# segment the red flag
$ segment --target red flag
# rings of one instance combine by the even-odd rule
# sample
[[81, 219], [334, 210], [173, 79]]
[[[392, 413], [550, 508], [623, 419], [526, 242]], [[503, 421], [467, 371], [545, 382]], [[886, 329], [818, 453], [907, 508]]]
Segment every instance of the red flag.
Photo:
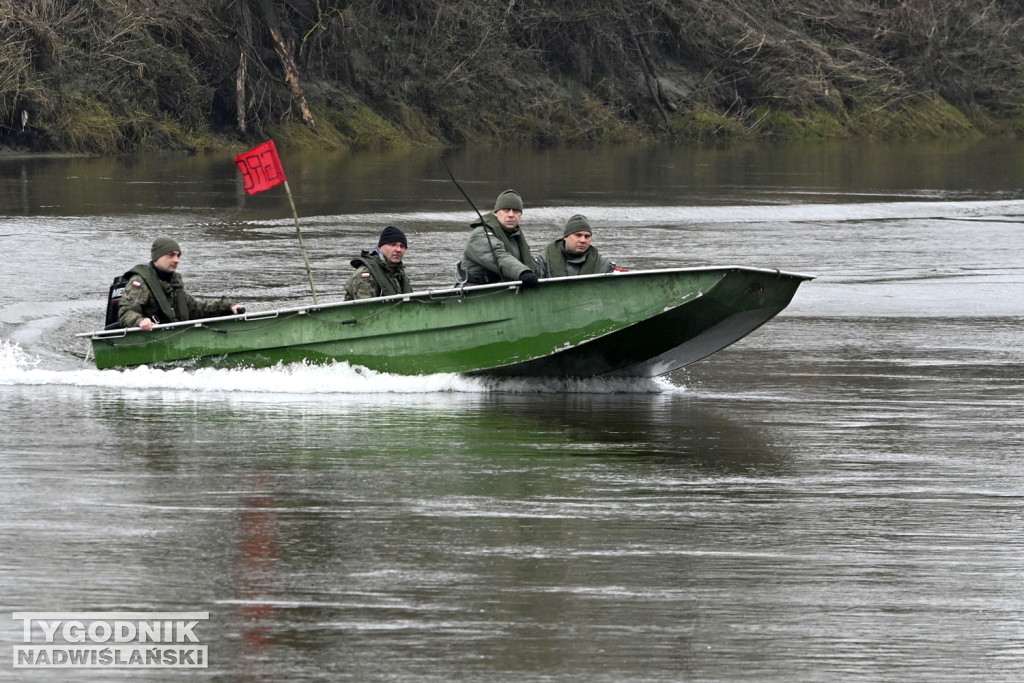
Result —
[[244, 190], [248, 194], [253, 194], [267, 190], [286, 181], [285, 174], [273, 140], [268, 141], [246, 152], [235, 157], [235, 162], [242, 174], [245, 184]]

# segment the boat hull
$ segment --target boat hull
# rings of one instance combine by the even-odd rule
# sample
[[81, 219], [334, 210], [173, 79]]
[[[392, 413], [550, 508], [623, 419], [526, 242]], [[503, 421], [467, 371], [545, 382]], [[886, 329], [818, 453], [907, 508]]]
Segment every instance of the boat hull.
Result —
[[280, 363], [341, 361], [383, 372], [410, 375], [446, 372], [512, 376], [574, 377], [611, 376], [655, 376], [671, 372], [730, 345], [772, 318], [787, 306], [806, 275], [734, 266], [644, 271], [543, 280], [538, 289], [524, 290], [515, 283], [473, 286], [158, 326], [150, 333], [135, 329], [90, 333], [97, 368], [162, 364], [265, 367]]

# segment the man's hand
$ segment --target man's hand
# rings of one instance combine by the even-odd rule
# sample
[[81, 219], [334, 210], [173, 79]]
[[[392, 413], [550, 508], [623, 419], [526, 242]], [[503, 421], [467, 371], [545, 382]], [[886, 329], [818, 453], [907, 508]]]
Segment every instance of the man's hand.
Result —
[[520, 276], [520, 281], [521, 279], [523, 289], [531, 289], [539, 287], [539, 279], [532, 271], [526, 270]]
[[138, 327], [144, 331], [148, 332], [152, 330], [154, 326], [154, 322], [149, 318], [142, 318], [138, 323]]

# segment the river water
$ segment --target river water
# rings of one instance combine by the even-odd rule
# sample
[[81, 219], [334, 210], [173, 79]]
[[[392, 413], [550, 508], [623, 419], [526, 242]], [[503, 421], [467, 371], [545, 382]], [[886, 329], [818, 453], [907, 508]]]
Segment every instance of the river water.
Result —
[[[403, 378], [341, 365], [253, 370], [94, 370], [78, 333], [100, 328], [107, 285], [114, 275], [147, 258], [155, 234], [170, 233], [183, 245], [182, 275], [195, 295], [230, 295], [256, 310], [298, 305], [311, 297], [285, 188], [246, 197], [230, 158], [170, 156], [128, 160], [0, 158], [0, 611], [4, 644], [24, 644], [20, 612], [209, 612], [196, 631], [209, 654], [203, 669], [24, 669], [0, 659], [2, 680], [694, 681], [1019, 680], [1024, 666], [1024, 144], [964, 142], [518, 152], [462, 151], [446, 157], [458, 181], [482, 211], [508, 186], [522, 191], [526, 205], [523, 222], [535, 250], [557, 235], [570, 214], [588, 214], [600, 249], [628, 268], [737, 264], [817, 274], [776, 319], [729, 349], [669, 377], [642, 381], [497, 381], [448, 375]], [[321, 302], [340, 298], [351, 258], [391, 223], [409, 235], [408, 271], [418, 289], [450, 285], [473, 213], [434, 152], [282, 157]]]

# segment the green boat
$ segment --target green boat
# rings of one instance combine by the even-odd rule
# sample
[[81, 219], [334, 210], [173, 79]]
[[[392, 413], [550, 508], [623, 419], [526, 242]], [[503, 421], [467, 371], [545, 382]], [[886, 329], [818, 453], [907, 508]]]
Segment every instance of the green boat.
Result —
[[729, 346], [774, 317], [789, 304], [801, 282], [814, 276], [776, 270], [728, 266], [653, 270], [546, 279], [535, 289], [522, 289], [519, 282], [454, 287], [355, 301], [305, 306], [160, 325], [148, 333], [136, 328], [99, 331], [77, 335], [89, 338], [96, 365], [99, 369], [145, 365], [260, 367], [302, 362], [318, 364], [340, 361], [377, 371], [405, 375], [459, 373], [496, 376], [578, 378], [601, 376], [650, 377], [667, 374]]

